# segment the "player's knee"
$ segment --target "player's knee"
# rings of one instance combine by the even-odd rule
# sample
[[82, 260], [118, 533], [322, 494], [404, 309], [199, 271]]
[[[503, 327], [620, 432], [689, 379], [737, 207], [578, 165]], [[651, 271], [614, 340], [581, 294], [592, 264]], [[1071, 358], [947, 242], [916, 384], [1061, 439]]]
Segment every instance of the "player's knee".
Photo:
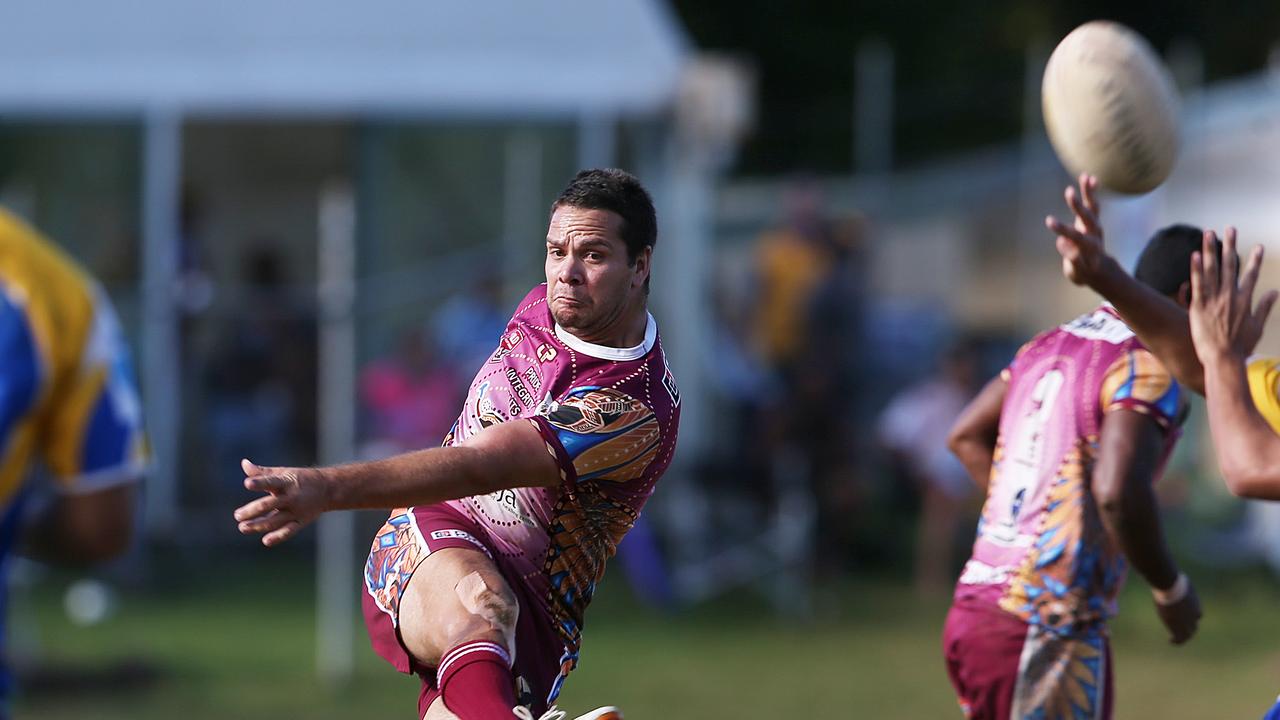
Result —
[[511, 646], [519, 613], [518, 602], [513, 592], [505, 583], [489, 581], [478, 572], [472, 572], [460, 580], [455, 586], [455, 590], [462, 605], [468, 615], [467, 629], [461, 631], [468, 634], [481, 633], [493, 633], [500, 637], [506, 646]]
[[515, 594], [497, 572], [484, 569], [469, 572], [452, 586], [434, 584], [431, 577], [419, 569], [406, 586], [399, 607], [398, 626], [402, 643], [420, 665], [433, 666], [451, 649], [466, 642], [487, 641], [498, 643], [514, 653], [515, 631], [519, 616], [519, 606]]

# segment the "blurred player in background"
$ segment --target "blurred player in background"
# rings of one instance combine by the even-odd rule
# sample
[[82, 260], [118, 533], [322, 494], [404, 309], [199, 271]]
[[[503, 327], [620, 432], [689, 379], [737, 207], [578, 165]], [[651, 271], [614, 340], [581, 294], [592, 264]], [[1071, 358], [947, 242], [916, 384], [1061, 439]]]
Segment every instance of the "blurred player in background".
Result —
[[[1153, 588], [1157, 613], [1177, 645], [1194, 635], [1200, 614], [1198, 598], [1166, 548], [1153, 487], [1178, 436], [1189, 407], [1183, 390], [1110, 307], [1103, 306], [1026, 343], [1002, 375], [992, 380], [959, 418], [949, 441], [977, 483], [989, 487], [972, 555], [959, 581], [943, 637], [948, 671], [968, 718], [1111, 718], [1114, 685], [1107, 628], [1124, 575], [1126, 557]], [[1189, 260], [1200, 246], [1199, 233], [1177, 226], [1155, 233], [1138, 261], [1137, 279], [1184, 306], [1190, 301]]]
[[979, 377], [977, 347], [971, 341], [960, 341], [949, 347], [940, 359], [938, 373], [908, 387], [892, 399], [880, 417], [878, 430], [881, 442], [892, 454], [895, 464], [921, 492], [921, 507], [915, 552], [915, 582], [917, 593], [926, 598], [944, 595], [952, 581], [959, 548], [958, 532], [974, 493], [974, 485], [965, 468], [947, 448], [948, 431], [974, 394]]
[[[1056, 235], [1065, 275], [1074, 283], [1090, 287], [1112, 302], [1138, 335], [1177, 374], [1179, 380], [1204, 395], [1219, 468], [1229, 490], [1240, 497], [1280, 500], [1280, 358], [1250, 357], [1260, 339], [1277, 294], [1269, 290], [1255, 308], [1252, 298], [1263, 260], [1263, 248], [1255, 246], [1240, 277], [1235, 228], [1226, 228], [1219, 263], [1215, 232], [1203, 232], [1201, 251], [1192, 258], [1191, 277], [1192, 297], [1188, 313], [1130, 277], [1106, 252], [1096, 193], [1097, 179], [1082, 175], [1079, 192], [1069, 187], [1066, 198], [1076, 220], [1069, 226], [1050, 216], [1045, 223]], [[1280, 720], [1280, 699], [1267, 715], [1267, 720]]]
[[[140, 404], [127, 350], [113, 309], [99, 286], [62, 251], [14, 216], [0, 208], [0, 379], [0, 564], [16, 551], [46, 562], [79, 566], [108, 560], [128, 549], [134, 524], [135, 488], [145, 466], [145, 441], [142, 434]], [[0, 717], [6, 717], [13, 682], [7, 670], [0, 669]], [[37, 457], [54, 488], [51, 494], [29, 480]], [[0, 594], [0, 619], [5, 598]]]
[[[382, 461], [327, 468], [260, 468], [245, 460], [246, 488], [270, 494], [235, 511], [241, 532], [264, 533], [265, 545], [280, 543], [325, 510], [398, 507], [375, 538], [366, 568], [364, 601], [368, 628], [375, 649], [399, 670], [422, 677], [418, 714], [426, 718], [564, 717], [551, 706], [578, 659], [584, 611], [619, 541], [630, 530], [675, 450], [680, 398], [646, 304], [657, 221], [650, 196], [633, 176], [615, 169], [581, 171], [554, 203], [546, 241], [545, 284], [533, 289], [520, 303], [497, 347], [476, 374], [461, 414], [441, 448], [419, 451]], [[582, 718], [621, 718], [615, 709], [603, 708]]]

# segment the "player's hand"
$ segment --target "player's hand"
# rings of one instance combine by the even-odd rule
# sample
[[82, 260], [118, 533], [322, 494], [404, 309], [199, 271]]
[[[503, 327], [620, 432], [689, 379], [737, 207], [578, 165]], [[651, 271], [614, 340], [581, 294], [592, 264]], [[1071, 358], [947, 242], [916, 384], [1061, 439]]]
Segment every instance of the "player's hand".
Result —
[[241, 462], [246, 477], [244, 483], [247, 489], [268, 494], [240, 507], [233, 513], [242, 534], [263, 533], [262, 543], [269, 547], [289, 539], [328, 508], [329, 500], [328, 482], [322, 472], [313, 468], [277, 467], [260, 467], [246, 459]]
[[1192, 299], [1190, 307], [1190, 329], [1198, 357], [1204, 366], [1219, 361], [1243, 362], [1253, 351], [1261, 337], [1267, 319], [1277, 298], [1276, 290], [1268, 291], [1254, 308], [1253, 297], [1264, 254], [1262, 246], [1255, 246], [1237, 282], [1238, 258], [1235, 227], [1227, 227], [1223, 238], [1221, 263], [1214, 252], [1216, 236], [1213, 231], [1205, 231], [1201, 252], [1193, 254], [1191, 273]]
[[1200, 603], [1195, 588], [1191, 586], [1184, 597], [1177, 602], [1167, 605], [1155, 603], [1156, 611], [1162, 622], [1169, 631], [1171, 644], [1181, 645], [1191, 638], [1196, 632], [1202, 613]]
[[1104, 235], [1099, 218], [1099, 207], [1096, 196], [1098, 182], [1096, 177], [1083, 173], [1078, 179], [1079, 189], [1074, 186], [1067, 186], [1064, 196], [1068, 207], [1074, 216], [1073, 225], [1067, 225], [1053, 216], [1046, 217], [1045, 226], [1056, 235], [1056, 247], [1062, 258], [1063, 275], [1074, 284], [1090, 286], [1100, 273], [1107, 258], [1104, 242]]

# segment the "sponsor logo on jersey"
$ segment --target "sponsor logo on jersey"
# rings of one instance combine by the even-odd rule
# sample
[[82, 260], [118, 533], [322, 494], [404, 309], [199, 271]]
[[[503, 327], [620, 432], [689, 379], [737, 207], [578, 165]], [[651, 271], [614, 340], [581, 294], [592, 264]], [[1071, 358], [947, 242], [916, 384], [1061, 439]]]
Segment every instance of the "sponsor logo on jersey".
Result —
[[507, 367], [505, 371], [506, 378], [522, 405], [526, 407], [532, 407], [535, 403], [533, 396], [526, 387], [517, 371], [513, 368]]
[[506, 489], [491, 493], [491, 496], [498, 505], [513, 513], [519, 513], [518, 497], [513, 489]]
[[458, 529], [442, 529], [431, 531], [431, 538], [434, 540], [442, 540], [453, 539], [466, 541], [474, 545], [486, 554], [491, 556], [489, 550], [484, 545], [468, 532]]
[[680, 395], [674, 375], [671, 370], [666, 357], [664, 348], [662, 351], [662, 363], [664, 370], [662, 384], [668, 393], [672, 401], [674, 407], [679, 407], [680, 403]]
[[1118, 344], [1128, 340], [1134, 336], [1134, 332], [1118, 318], [1107, 311], [1101, 309], [1090, 314], [1081, 316], [1060, 327], [1063, 331], [1087, 340], [1098, 340], [1114, 344]]
[[511, 353], [524, 339], [523, 333], [518, 329], [512, 329], [501, 337], [499, 346], [490, 358], [489, 362], [496, 363]]
[[488, 498], [496, 508], [491, 508], [490, 512], [498, 511], [514, 516], [526, 527], [537, 527], [538, 523], [530, 516], [522, 512], [518, 493], [511, 489], [496, 491], [489, 494]]
[[536, 349], [536, 355], [540, 362], [547, 363], [552, 361], [557, 357], [558, 353], [555, 347], [548, 343], [543, 343]]

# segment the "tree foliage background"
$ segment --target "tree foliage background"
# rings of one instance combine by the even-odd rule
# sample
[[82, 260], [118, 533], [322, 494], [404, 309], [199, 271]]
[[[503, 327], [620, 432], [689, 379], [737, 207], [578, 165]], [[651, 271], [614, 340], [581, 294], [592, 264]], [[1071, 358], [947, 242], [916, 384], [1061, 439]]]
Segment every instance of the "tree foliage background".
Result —
[[1163, 54], [1176, 43], [1197, 48], [1203, 56], [1205, 82], [1247, 74], [1265, 67], [1272, 48], [1280, 38], [1280, 1], [1246, 0], [1213, 3], [1202, 0], [1053, 0], [1042, 2], [994, 0], [978, 3], [913, 0], [893, 2], [841, 2], [834, 0], [792, 0], [766, 3], [737, 0], [675, 0], [674, 7], [700, 49], [733, 53], [753, 62], [759, 77], [757, 126], [740, 154], [736, 171], [748, 174], [806, 171], [841, 173], [852, 169], [854, 54], [860, 40], [882, 37], [895, 52], [894, 157], [899, 166], [1015, 138], [1021, 132], [1026, 49], [1038, 39], [1048, 50], [1071, 29], [1090, 19], [1122, 21], [1145, 36]]

